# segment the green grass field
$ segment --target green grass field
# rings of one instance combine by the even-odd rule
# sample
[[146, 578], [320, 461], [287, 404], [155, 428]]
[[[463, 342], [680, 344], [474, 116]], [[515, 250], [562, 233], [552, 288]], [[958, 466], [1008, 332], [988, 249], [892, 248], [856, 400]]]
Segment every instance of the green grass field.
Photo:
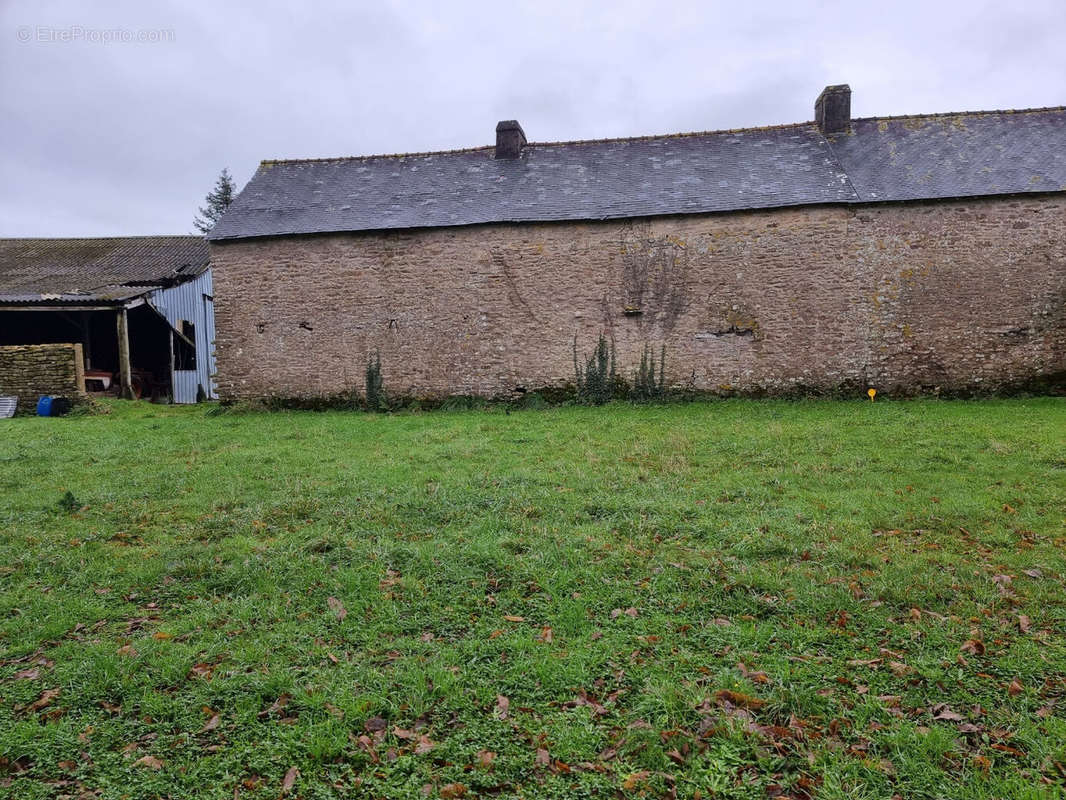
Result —
[[429, 797], [1024, 798], [1061, 796], [1066, 782], [1066, 401], [1042, 398], [951, 402], [720, 401], [683, 405], [381, 415], [297, 412], [210, 415], [206, 409], [114, 403], [106, 416], [0, 421], [0, 796], [16, 798], [414, 798]]

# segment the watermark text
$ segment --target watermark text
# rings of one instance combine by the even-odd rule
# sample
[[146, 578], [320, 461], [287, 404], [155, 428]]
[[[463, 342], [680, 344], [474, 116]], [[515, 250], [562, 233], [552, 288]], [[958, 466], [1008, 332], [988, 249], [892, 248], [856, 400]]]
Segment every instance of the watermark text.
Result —
[[24, 25], [17, 28], [16, 37], [20, 43], [60, 44], [85, 42], [93, 44], [136, 43], [172, 43], [176, 41], [175, 30], [169, 29], [97, 28], [78, 25], [60, 26]]

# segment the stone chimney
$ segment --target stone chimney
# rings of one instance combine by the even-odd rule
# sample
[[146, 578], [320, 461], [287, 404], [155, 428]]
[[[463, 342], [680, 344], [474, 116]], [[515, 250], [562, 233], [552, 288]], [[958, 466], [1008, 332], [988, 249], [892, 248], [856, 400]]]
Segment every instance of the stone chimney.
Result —
[[499, 122], [496, 127], [496, 138], [495, 159], [515, 159], [520, 157], [521, 151], [527, 140], [523, 130], [517, 120], [505, 120]]
[[851, 110], [851, 90], [848, 84], [826, 86], [818, 97], [815, 104], [815, 120], [822, 133], [826, 135], [850, 132]]

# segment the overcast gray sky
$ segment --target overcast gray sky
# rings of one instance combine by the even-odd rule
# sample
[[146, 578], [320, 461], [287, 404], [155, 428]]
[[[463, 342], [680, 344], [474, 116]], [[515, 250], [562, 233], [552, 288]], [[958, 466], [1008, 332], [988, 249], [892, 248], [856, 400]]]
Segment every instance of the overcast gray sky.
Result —
[[492, 144], [496, 120], [517, 117], [532, 142], [611, 137], [775, 124], [812, 119], [813, 100], [825, 84], [847, 82], [853, 87], [853, 116], [1049, 106], [1066, 103], [1066, 7], [1064, 0], [824, 2], [583, 2], [579, 0], [520, 2], [253, 2], [245, 9], [219, 2], [56, 2], [0, 0], [0, 236], [97, 236], [193, 232], [192, 217], [224, 165], [242, 188], [261, 159], [423, 151]]

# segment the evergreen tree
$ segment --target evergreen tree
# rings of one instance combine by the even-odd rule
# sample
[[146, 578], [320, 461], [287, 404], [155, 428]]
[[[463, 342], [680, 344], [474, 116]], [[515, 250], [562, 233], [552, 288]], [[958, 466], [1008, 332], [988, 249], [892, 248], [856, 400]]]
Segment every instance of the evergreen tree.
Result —
[[194, 219], [194, 226], [202, 233], [206, 234], [212, 230], [232, 202], [235, 192], [235, 184], [226, 167], [221, 172], [213, 190], [206, 197], [206, 207], [200, 207], [198, 216]]

